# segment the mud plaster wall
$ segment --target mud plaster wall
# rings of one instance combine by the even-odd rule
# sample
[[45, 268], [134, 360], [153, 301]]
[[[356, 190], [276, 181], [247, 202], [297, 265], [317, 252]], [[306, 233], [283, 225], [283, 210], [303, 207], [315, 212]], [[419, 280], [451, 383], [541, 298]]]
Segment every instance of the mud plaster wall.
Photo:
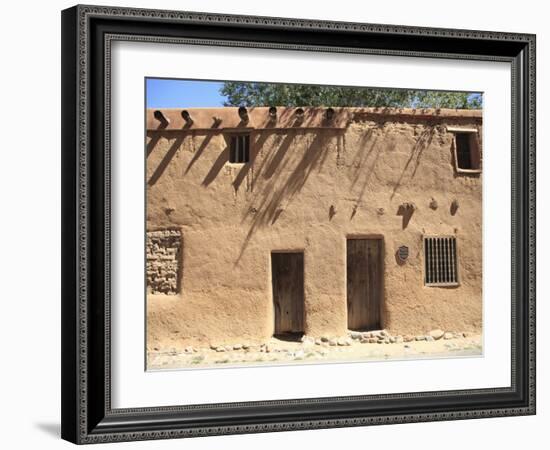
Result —
[[[147, 229], [179, 228], [185, 242], [182, 252], [181, 290], [179, 295], [147, 295], [148, 346], [261, 342], [271, 337], [273, 330], [270, 253], [279, 250], [303, 250], [305, 271], [305, 333], [314, 336], [344, 335], [347, 328], [346, 293], [346, 236], [383, 235], [385, 252], [383, 326], [395, 334], [422, 333], [438, 327], [444, 330], [480, 331], [482, 320], [482, 248], [481, 175], [456, 174], [453, 156], [453, 133], [446, 132], [446, 126], [477, 127], [481, 133], [481, 118], [446, 118], [406, 119], [382, 115], [353, 120], [345, 129], [252, 131], [251, 160], [247, 165], [228, 164], [228, 140], [223, 131], [149, 131], [147, 135]], [[425, 287], [424, 280], [422, 238], [426, 234], [457, 235], [460, 286], [455, 288]], [[400, 245], [409, 246], [409, 258], [403, 266], [398, 263], [396, 253]], [[402, 203], [414, 203], [416, 209], [409, 219], [399, 214]], [[451, 213], [453, 200], [458, 201], [459, 209]]]

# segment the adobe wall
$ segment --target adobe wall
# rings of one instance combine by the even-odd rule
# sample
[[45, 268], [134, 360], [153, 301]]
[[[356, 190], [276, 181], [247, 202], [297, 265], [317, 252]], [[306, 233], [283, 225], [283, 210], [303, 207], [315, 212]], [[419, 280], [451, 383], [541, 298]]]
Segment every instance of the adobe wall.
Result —
[[[167, 128], [147, 131], [147, 230], [180, 229], [182, 238], [179, 289], [178, 295], [147, 295], [148, 347], [211, 344], [258, 343], [270, 338], [273, 332], [270, 255], [273, 250], [304, 250], [305, 266], [305, 333], [313, 336], [340, 336], [347, 331], [346, 288], [346, 236], [383, 234], [385, 251], [383, 327], [396, 334], [421, 334], [435, 328], [452, 331], [481, 331], [482, 318], [482, 175], [457, 175], [453, 157], [453, 134], [446, 130], [446, 126], [477, 127], [481, 136], [481, 113], [469, 111], [425, 112], [416, 116], [393, 110], [339, 111], [342, 120], [334, 127], [254, 130], [251, 136], [251, 163], [242, 165], [228, 163], [228, 143], [223, 129], [184, 128], [173, 119]], [[425, 287], [424, 280], [422, 238], [425, 233], [457, 235], [460, 286], [455, 288]], [[417, 206], [406, 226], [398, 208], [405, 202]], [[395, 255], [400, 245], [409, 246], [409, 258], [400, 266]], [[458, 200], [458, 210], [451, 212], [452, 201]], [[229, 107], [215, 114], [226, 114]], [[201, 112], [212, 118], [212, 111]]]

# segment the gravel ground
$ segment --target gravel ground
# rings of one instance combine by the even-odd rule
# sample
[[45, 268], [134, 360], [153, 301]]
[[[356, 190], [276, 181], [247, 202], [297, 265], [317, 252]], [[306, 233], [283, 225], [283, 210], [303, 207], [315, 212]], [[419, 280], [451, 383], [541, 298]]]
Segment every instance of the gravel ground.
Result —
[[303, 342], [290, 342], [273, 338], [266, 345], [245, 348], [233, 349], [229, 347], [208, 348], [195, 348], [180, 352], [175, 349], [151, 351], [147, 352], [148, 362], [148, 370], [179, 369], [187, 369], [213, 367], [228, 367], [272, 365], [306, 364], [323, 362], [348, 362], [411, 359], [444, 358], [463, 356], [482, 356], [482, 335], [468, 335], [468, 337], [455, 337], [451, 339], [425, 340], [391, 343], [378, 343], [362, 342], [352, 339], [346, 339], [335, 344], [327, 342], [317, 343], [309, 341]]

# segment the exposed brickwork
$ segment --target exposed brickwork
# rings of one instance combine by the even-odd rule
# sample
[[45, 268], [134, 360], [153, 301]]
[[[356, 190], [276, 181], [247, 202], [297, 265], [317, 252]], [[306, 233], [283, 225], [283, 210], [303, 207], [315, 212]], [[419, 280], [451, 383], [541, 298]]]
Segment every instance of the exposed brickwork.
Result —
[[181, 266], [181, 254], [182, 242], [181, 231], [170, 229], [147, 232], [147, 241], [146, 245], [147, 257], [147, 292], [155, 294], [161, 293], [163, 294], [174, 295], [178, 293], [180, 272]]

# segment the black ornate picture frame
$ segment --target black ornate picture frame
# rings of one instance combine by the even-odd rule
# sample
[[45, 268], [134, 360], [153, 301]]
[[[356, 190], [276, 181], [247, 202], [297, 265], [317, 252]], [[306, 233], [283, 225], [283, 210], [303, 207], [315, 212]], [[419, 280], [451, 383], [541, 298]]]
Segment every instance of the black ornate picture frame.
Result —
[[[90, 6], [76, 6], [62, 12], [62, 437], [76, 444], [354, 426], [535, 414], [535, 35], [524, 34], [321, 21]], [[318, 398], [128, 409], [111, 408], [110, 295], [110, 45], [115, 40], [281, 49], [358, 54], [370, 54], [510, 62], [512, 69], [512, 174], [512, 237], [511, 386], [503, 388]]]

